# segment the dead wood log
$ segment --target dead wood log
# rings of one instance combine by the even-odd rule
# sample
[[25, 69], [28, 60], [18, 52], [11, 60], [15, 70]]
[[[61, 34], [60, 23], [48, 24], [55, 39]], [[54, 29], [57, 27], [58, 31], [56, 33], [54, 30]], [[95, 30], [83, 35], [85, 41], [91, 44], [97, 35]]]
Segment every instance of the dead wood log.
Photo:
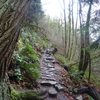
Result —
[[73, 92], [73, 94], [85, 94], [85, 93], [89, 95], [95, 100], [100, 100], [100, 95], [96, 89], [95, 90], [95, 86], [91, 86], [93, 87], [85, 87], [78, 89], [78, 91], [77, 92]]
[[54, 50], [52, 52], [53, 55], [58, 51], [57, 48], [54, 48]]

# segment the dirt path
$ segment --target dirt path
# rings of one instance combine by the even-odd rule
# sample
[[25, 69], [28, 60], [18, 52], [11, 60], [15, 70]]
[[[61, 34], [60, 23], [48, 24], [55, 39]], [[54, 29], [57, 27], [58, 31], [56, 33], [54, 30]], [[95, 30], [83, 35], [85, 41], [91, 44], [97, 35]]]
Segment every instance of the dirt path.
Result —
[[64, 84], [62, 79], [63, 79], [61, 75], [62, 72], [64, 77], [65, 74], [66, 76], [66, 71], [61, 67], [57, 64], [55, 63], [55, 59], [53, 55], [51, 55], [51, 49], [49, 48], [47, 48], [45, 52], [44, 50], [44, 54], [42, 55], [41, 64], [41, 70], [42, 68], [41, 72], [41, 76], [43, 76], [37, 81], [40, 83], [40, 87], [45, 90], [47, 91], [43, 97], [43, 100], [74, 100], [66, 91], [65, 93], [66, 88], [67, 87], [65, 87], [61, 84]]

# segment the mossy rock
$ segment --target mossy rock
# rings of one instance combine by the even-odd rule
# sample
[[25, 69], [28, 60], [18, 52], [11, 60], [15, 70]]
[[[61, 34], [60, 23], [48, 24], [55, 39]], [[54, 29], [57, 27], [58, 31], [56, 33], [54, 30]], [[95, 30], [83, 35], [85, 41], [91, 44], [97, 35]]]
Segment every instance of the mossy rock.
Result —
[[[20, 93], [20, 98], [23, 100], [40, 100], [40, 96], [35, 92], [32, 90], [31, 91], [27, 91], [22, 93]], [[20, 100], [20, 99], [19, 98], [19, 100]]]
[[11, 86], [11, 95], [10, 93], [11, 100], [18, 100], [20, 92], [18, 92], [13, 88]]
[[10, 95], [11, 99], [12, 100], [40, 100], [41, 96], [40, 97], [38, 92], [37, 94], [34, 90], [30, 90], [23, 92], [19, 92], [17, 91], [12, 88], [11, 89], [11, 97]]

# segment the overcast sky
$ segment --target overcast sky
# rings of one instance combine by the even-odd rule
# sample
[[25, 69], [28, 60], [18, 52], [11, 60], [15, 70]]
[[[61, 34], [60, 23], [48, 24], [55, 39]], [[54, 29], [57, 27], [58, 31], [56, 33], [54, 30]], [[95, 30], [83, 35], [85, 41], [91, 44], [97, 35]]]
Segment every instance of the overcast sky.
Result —
[[[55, 18], [56, 17], [61, 19], [65, 18], [62, 16], [64, 15], [63, 8], [63, 0], [41, 0], [43, 9], [46, 15], [50, 15], [51, 18]], [[74, 19], [76, 19], [77, 9], [77, 0], [73, 0], [75, 1], [74, 4]], [[69, 16], [68, 12], [68, 8], [69, 0], [65, 0], [66, 5], [65, 3], [66, 7], [66, 20], [68, 20], [68, 14]]]
[[[58, 18], [62, 16], [63, 14], [63, 10], [61, 6], [63, 6], [63, 0], [41, 0], [43, 9], [46, 15], [50, 15], [52, 17], [58, 17]], [[77, 13], [77, 0], [74, 0], [74, 19]], [[69, 1], [68, 3], [69, 0], [65, 0], [66, 4], [66, 16], [68, 16], [68, 5]], [[85, 13], [87, 13], [88, 9], [89, 8], [85, 6], [85, 9], [84, 7], [83, 11]], [[93, 9], [91, 10], [94, 10], [98, 8], [99, 10], [100, 8], [99, 4], [96, 8], [92, 6]], [[85, 14], [83, 14], [85, 15], [87, 14]]]
[[[58, 0], [45, 0], [41, 0], [43, 7], [44, 12], [45, 10], [45, 14], [50, 15], [52, 17], [59, 17], [63, 11], [58, 1]], [[59, 1], [63, 1], [61, 0], [59, 0]], [[63, 2], [61, 2], [61, 3], [62, 3]]]

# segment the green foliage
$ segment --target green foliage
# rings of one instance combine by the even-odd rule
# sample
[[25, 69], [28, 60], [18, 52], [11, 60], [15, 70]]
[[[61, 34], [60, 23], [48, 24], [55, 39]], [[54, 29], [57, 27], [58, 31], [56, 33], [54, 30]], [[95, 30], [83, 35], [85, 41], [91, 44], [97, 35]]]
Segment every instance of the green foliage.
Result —
[[[28, 27], [23, 27], [22, 32], [22, 36], [21, 34], [20, 42], [21, 40], [23, 44], [27, 45], [31, 45], [32, 47], [36, 47], [36, 49], [40, 52], [48, 46], [51, 46], [50, 42], [48, 45], [46, 37], [42, 38], [38, 35], [37, 34], [37, 33], [33, 31], [35, 31], [34, 28], [34, 24], [33, 26], [31, 25], [33, 27], [27, 26]], [[44, 34], [43, 33], [43, 35], [44, 35]]]
[[61, 63], [65, 64], [66, 62], [66, 61], [65, 57], [59, 55], [55, 55]]
[[71, 73], [71, 72], [70, 70], [71, 75], [73, 78], [74, 79], [78, 81], [82, 80], [79, 78], [83, 78], [82, 77], [81, 73], [82, 75], [83, 71], [77, 71], [73, 70], [75, 71]]
[[14, 78], [14, 80], [19, 81], [23, 80], [22, 79], [22, 76], [20, 68], [16, 68], [18, 69], [15, 69], [11, 71], [8, 72], [9, 76]]
[[[26, 72], [29, 73], [30, 77], [37, 79], [40, 77], [39, 74], [38, 68], [39, 69], [40, 69], [39, 64], [39, 59], [36, 54], [35, 49], [34, 51], [31, 45], [25, 45], [24, 47], [20, 48], [20, 49], [17, 55], [14, 55], [15, 59], [16, 59], [16, 63], [18, 67], [20, 66], [23, 70], [24, 68]], [[17, 72], [16, 75], [18, 74]]]
[[79, 90], [76, 88], [73, 90], [76, 92]]
[[40, 100], [40, 96], [35, 92], [32, 90], [31, 91], [27, 91], [22, 93], [20, 93], [20, 96], [21, 100]]
[[36, 41], [36, 34], [33, 30], [33, 29], [28, 28], [30, 27], [23, 27], [22, 30], [22, 32], [20, 40], [23, 44], [28, 45], [34, 46], [34, 44]]
[[14, 70], [16, 72], [12, 75], [18, 78], [16, 79], [18, 80], [22, 80], [22, 77], [20, 69], [19, 68]]

